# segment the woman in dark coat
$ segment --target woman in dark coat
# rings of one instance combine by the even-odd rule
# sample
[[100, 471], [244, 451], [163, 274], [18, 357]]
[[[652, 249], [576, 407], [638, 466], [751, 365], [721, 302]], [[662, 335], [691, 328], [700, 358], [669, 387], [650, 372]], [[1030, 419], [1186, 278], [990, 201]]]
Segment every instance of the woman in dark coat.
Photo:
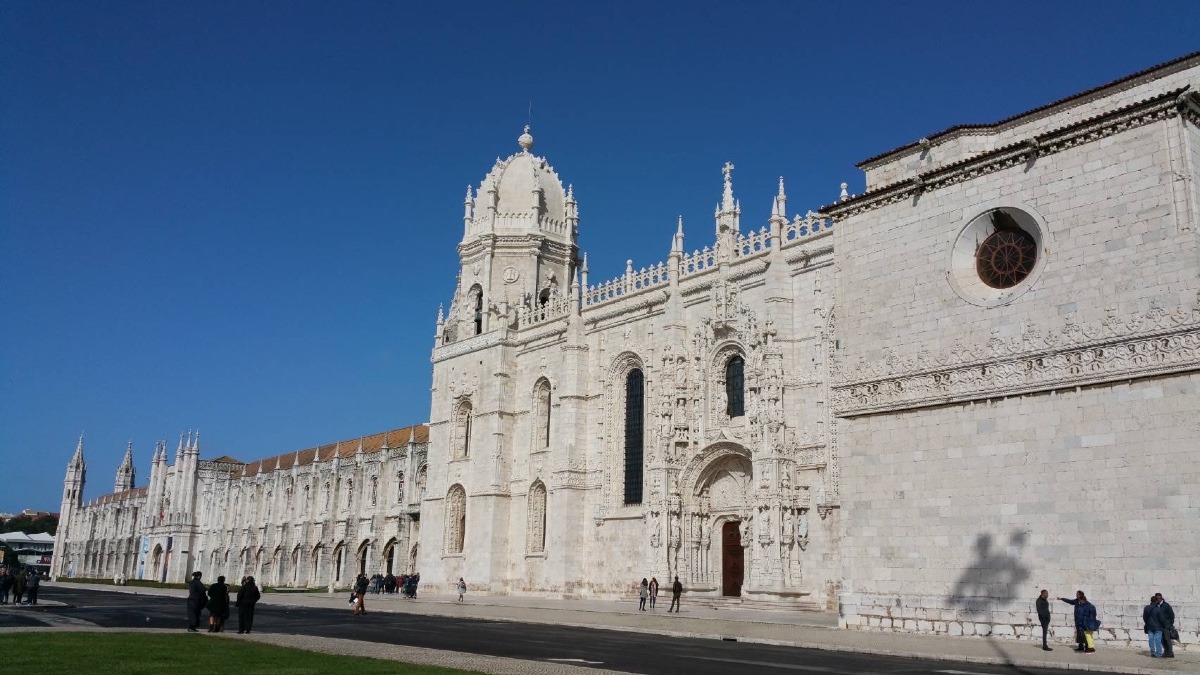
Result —
[[252, 576], [248, 576], [244, 580], [237, 594], [236, 603], [238, 610], [238, 634], [249, 634], [252, 628], [255, 606], [261, 595]]
[[216, 583], [212, 584], [208, 590], [208, 608], [210, 615], [210, 627], [209, 632], [221, 632], [224, 621], [229, 617], [229, 591], [224, 576], [219, 576]]

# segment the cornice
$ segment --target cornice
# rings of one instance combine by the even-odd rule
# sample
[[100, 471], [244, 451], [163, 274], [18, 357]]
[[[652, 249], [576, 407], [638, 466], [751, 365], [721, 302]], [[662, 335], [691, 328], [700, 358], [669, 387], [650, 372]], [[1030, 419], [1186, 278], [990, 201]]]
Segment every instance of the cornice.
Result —
[[1187, 86], [1053, 130], [919, 174], [913, 178], [884, 186], [847, 200], [822, 207], [820, 213], [837, 221], [934, 191], [1029, 162], [1129, 130], [1183, 114], [1194, 117], [1197, 113], [1191, 112], [1194, 96]]

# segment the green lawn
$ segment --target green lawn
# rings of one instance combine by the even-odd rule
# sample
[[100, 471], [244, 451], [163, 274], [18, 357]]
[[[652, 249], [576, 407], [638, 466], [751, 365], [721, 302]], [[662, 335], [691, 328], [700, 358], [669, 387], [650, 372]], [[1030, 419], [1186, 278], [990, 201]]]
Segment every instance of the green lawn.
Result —
[[69, 674], [73, 675], [140, 674], [152, 675], [236, 672], [241, 673], [279, 673], [293, 675], [344, 673], [356, 675], [395, 674], [445, 675], [467, 673], [459, 670], [415, 665], [376, 659], [330, 655], [199, 634], [22, 632], [0, 635], [0, 647], [5, 673]]

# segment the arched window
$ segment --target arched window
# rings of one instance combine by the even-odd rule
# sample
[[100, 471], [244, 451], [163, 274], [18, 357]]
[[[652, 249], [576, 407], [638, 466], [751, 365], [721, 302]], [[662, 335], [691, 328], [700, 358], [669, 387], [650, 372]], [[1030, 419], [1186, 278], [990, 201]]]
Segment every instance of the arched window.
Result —
[[404, 504], [405, 476], [403, 471], [397, 473], [397, 504]]
[[644, 377], [641, 369], [632, 369], [626, 377], [624, 441], [625, 470], [624, 493], [624, 504], [629, 505], [642, 503], [644, 421]]
[[725, 373], [725, 383], [727, 403], [726, 414], [730, 417], [740, 417], [745, 414], [744, 397], [744, 359], [739, 355], [734, 355], [726, 362]]
[[461, 554], [464, 549], [465, 541], [466, 497], [464, 488], [458, 484], [454, 484], [448, 492], [446, 503], [446, 553], [451, 554]]
[[527, 531], [528, 553], [541, 553], [545, 551], [547, 493], [545, 486], [541, 481], [537, 481], [531, 486], [528, 497], [528, 518]]
[[483, 331], [483, 293], [481, 287], [476, 286], [472, 288], [471, 293], [473, 297], [474, 321], [474, 335], [480, 335]]
[[537, 452], [548, 448], [550, 437], [551, 385], [548, 380], [542, 377], [535, 386], [533, 405], [534, 409], [533, 423], [534, 427], [534, 445], [533, 450]]
[[472, 407], [469, 400], [462, 400], [455, 410], [454, 423], [454, 444], [453, 459], [463, 459], [469, 456], [472, 419]]

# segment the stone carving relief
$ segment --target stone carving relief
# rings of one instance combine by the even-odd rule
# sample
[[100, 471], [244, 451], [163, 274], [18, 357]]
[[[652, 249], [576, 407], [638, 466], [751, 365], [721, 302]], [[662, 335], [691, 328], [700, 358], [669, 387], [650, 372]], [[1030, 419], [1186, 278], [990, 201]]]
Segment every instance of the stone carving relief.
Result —
[[[1007, 395], [1178, 371], [1200, 365], [1200, 296], [1192, 308], [1167, 309], [1155, 308], [1144, 313], [1122, 318], [1113, 309], [1104, 320], [1080, 326], [1068, 319], [1059, 330], [1044, 333], [1033, 329], [1011, 338], [992, 337], [986, 344], [959, 343], [946, 352], [923, 352], [905, 359], [892, 354], [875, 361], [833, 365], [834, 383], [832, 390], [834, 410], [838, 415], [853, 415], [974, 399], [995, 395]], [[858, 375], [851, 380], [846, 373]]]

